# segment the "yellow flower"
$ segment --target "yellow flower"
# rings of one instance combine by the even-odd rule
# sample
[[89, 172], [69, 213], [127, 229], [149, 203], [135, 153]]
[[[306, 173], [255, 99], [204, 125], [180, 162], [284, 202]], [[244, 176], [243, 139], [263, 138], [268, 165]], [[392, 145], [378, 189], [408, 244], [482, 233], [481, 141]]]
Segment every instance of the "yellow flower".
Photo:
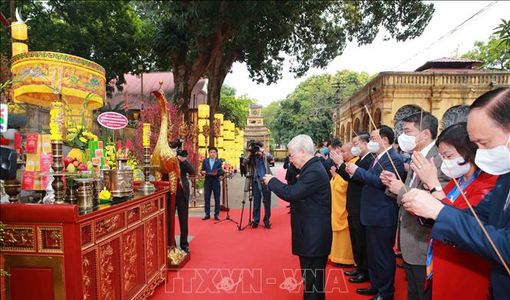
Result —
[[109, 200], [111, 198], [111, 194], [106, 188], [102, 188], [104, 189], [99, 193], [98, 198], [101, 200]]
[[87, 143], [87, 139], [83, 137], [80, 137], [79, 140], [85, 143]]

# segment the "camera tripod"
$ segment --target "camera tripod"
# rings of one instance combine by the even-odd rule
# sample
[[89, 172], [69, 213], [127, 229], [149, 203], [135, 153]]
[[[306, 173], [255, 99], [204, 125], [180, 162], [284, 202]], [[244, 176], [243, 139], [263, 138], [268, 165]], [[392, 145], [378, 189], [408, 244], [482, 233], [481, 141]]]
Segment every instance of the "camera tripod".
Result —
[[215, 224], [221, 223], [225, 221], [229, 221], [236, 224], [239, 228], [239, 223], [234, 220], [230, 217], [229, 210], [230, 212], [229, 206], [228, 187], [228, 177], [225, 177], [224, 179], [224, 183], [223, 192], [225, 196], [226, 204], [226, 215], [224, 219], [220, 220], [215, 222]]
[[[253, 156], [250, 157], [249, 169], [245, 177], [244, 193], [242, 203], [241, 213], [240, 220], [238, 226], [238, 230], [241, 231], [253, 224], [252, 216], [253, 194], [253, 177], [255, 173], [255, 161]], [[248, 198], [249, 204], [249, 208], [248, 223], [244, 226], [242, 226], [245, 205], [246, 203], [246, 198]]]

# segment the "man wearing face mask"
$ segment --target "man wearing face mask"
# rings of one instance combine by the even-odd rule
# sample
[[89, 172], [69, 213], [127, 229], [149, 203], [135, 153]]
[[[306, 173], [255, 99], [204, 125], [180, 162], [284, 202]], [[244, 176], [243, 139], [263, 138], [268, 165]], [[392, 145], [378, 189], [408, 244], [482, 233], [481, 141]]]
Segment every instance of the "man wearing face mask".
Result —
[[[331, 156], [337, 166], [337, 173], [345, 180], [349, 182], [347, 190], [347, 200], [346, 207], [348, 214], [348, 221], [350, 237], [352, 245], [353, 254], [356, 265], [356, 269], [352, 271], [346, 271], [344, 275], [351, 276], [348, 282], [356, 283], [360, 283], [368, 281], [367, 251], [366, 246], [365, 227], [361, 224], [360, 215], [360, 205], [361, 195], [364, 184], [364, 182], [354, 179], [345, 171], [346, 165], [341, 157], [332, 153]], [[360, 158], [354, 163], [359, 167], [368, 170], [373, 162], [375, 155], [368, 152], [367, 145], [370, 139], [370, 135], [366, 132], [362, 132], [353, 137], [352, 143], [351, 154]]]
[[404, 208], [415, 215], [435, 220], [431, 235], [434, 239], [477, 254], [490, 259], [492, 263], [490, 279], [493, 299], [510, 299], [510, 269], [506, 269], [510, 261], [510, 128], [510, 88], [499, 88], [488, 92], [477, 98], [470, 107], [467, 126], [470, 140], [479, 146], [475, 156], [475, 163], [482, 171], [494, 175], [500, 175], [496, 185], [486, 197], [476, 206], [475, 210], [488, 234], [501, 254], [503, 261], [499, 258], [475, 219], [469, 211], [462, 211], [444, 204], [428, 193], [420, 190], [414, 189], [404, 195], [402, 200]]
[[354, 179], [365, 183], [362, 192], [360, 205], [361, 223], [366, 227], [366, 234], [368, 267], [371, 287], [357, 290], [358, 294], [371, 295], [377, 295], [374, 299], [380, 300], [385, 299], [393, 299], [394, 293], [394, 279], [396, 264], [393, 248], [396, 232], [398, 207], [395, 198], [385, 193], [386, 187], [380, 179], [380, 175], [383, 170], [394, 172], [393, 164], [401, 177], [404, 172], [403, 161], [398, 153], [393, 149], [394, 133], [390, 127], [383, 125], [378, 129], [373, 130], [370, 137], [370, 141], [367, 145], [368, 150], [377, 155], [368, 170], [361, 168], [354, 164], [346, 163], [346, 171]]
[[438, 152], [435, 142], [438, 130], [438, 119], [428, 112], [418, 112], [403, 119], [403, 132], [398, 138], [399, 145], [402, 150], [408, 153], [417, 152], [421, 153], [427, 160], [433, 160], [436, 170], [436, 174], [440, 174], [439, 183], [435, 186], [425, 186], [418, 176], [410, 169], [404, 185], [393, 173], [386, 171], [381, 172], [381, 179], [391, 193], [397, 195], [397, 202], [400, 207], [398, 229], [399, 233], [398, 238], [398, 242], [404, 263], [404, 267], [408, 284], [407, 295], [407, 300], [414, 300], [431, 299], [431, 289], [424, 289], [426, 274], [426, 262], [430, 228], [422, 226], [417, 222], [417, 218], [409, 213], [401, 207], [401, 200], [405, 192], [414, 187], [422, 190], [441, 191], [443, 186], [447, 183], [449, 178], [440, 172], [441, 164], [442, 160]]

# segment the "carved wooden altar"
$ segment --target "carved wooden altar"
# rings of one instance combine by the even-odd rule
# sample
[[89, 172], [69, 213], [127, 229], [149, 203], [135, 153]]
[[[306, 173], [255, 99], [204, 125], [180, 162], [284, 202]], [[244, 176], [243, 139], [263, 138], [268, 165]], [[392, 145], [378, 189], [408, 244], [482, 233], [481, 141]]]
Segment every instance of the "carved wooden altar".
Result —
[[134, 199], [103, 209], [81, 215], [76, 205], [14, 204], [0, 204], [0, 219], [5, 224], [4, 245], [0, 251], [5, 263], [4, 268], [11, 274], [6, 279], [6, 299], [144, 299], [150, 296], [158, 285], [165, 281], [166, 275], [167, 237], [166, 230], [166, 198], [168, 194], [168, 188], [160, 189], [148, 196], [136, 195]]

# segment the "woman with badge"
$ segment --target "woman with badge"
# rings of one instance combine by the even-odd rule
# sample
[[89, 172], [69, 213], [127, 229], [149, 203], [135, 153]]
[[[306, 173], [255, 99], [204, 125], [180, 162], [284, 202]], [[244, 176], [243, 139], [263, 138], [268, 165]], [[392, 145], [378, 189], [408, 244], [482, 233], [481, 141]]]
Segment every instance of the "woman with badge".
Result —
[[[510, 258], [510, 87], [493, 89], [477, 98], [470, 107], [470, 111], [468, 115], [467, 129], [470, 141], [474, 142], [478, 147], [475, 157], [475, 163], [482, 171], [494, 175], [500, 175], [495, 186], [491, 191], [474, 209], [475, 215], [470, 211], [463, 211], [449, 205], [444, 204], [425, 191], [414, 189], [405, 194], [403, 198], [403, 204], [406, 210], [418, 216], [435, 220], [431, 234], [434, 239], [453, 246], [479, 255], [491, 260], [490, 285], [493, 299], [510, 299], [510, 270], [509, 266]], [[470, 199], [461, 195], [462, 201], [471, 203]], [[465, 265], [472, 263], [466, 260]]]
[[[480, 256], [456, 248], [431, 238], [428, 250], [426, 264], [427, 278], [432, 284], [432, 299], [450, 299], [457, 295], [464, 299], [488, 299], [489, 289], [490, 261]], [[495, 185], [498, 177], [484, 172], [474, 163], [477, 146], [469, 140], [466, 128], [466, 123], [458, 123], [447, 128], [439, 135], [436, 143], [443, 161], [441, 167], [441, 171], [450, 178], [456, 178], [461, 188], [473, 206], [476, 206]], [[432, 195], [447, 205], [464, 210], [468, 208], [460, 195], [460, 191], [456, 186], [453, 179], [442, 189], [437, 175], [437, 169], [433, 161], [429, 161], [419, 152], [414, 152], [411, 167], [420, 180], [429, 188]]]

